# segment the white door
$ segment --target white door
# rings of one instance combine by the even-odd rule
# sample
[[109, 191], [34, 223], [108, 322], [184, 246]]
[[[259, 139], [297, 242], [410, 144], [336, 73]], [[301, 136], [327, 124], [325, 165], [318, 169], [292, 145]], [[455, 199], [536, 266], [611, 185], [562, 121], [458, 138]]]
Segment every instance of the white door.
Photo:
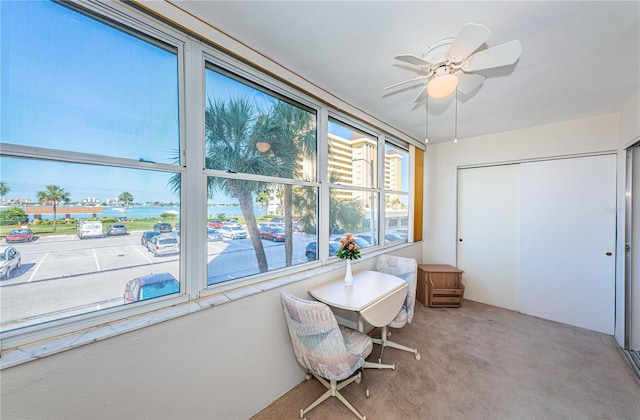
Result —
[[520, 312], [527, 314], [609, 334], [614, 333], [615, 275], [616, 170], [616, 155], [606, 155], [526, 163], [521, 164], [520, 180]]
[[457, 267], [464, 271], [463, 280], [465, 287], [464, 298], [475, 301], [513, 310], [518, 310], [519, 209], [519, 164], [498, 166], [462, 169], [458, 170], [458, 242]]

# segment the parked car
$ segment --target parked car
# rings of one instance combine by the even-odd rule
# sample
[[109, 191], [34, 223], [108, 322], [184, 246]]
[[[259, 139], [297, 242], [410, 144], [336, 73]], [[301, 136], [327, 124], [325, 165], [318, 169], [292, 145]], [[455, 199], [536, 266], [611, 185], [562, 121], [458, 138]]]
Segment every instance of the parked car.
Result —
[[354, 240], [356, 244], [361, 248], [359, 249], [363, 249], [371, 246], [371, 244], [367, 241], [364, 239], [360, 237], [354, 237]]
[[208, 229], [207, 232], [207, 237], [208, 241], [222, 241], [223, 239], [222, 233], [217, 229]]
[[336, 224], [331, 229], [330, 233], [333, 234], [345, 234], [346, 232], [346, 230], [345, 229], [340, 227]]
[[168, 236], [158, 235], [150, 239], [147, 243], [147, 249], [154, 254], [154, 256], [175, 254], [179, 252], [179, 242], [177, 238], [173, 236]]
[[146, 300], [180, 292], [180, 283], [169, 273], [158, 273], [136, 278], [127, 282], [123, 296], [125, 304]]
[[102, 223], [99, 221], [80, 221], [77, 225], [77, 236], [81, 239], [92, 237], [102, 237], [104, 236]]
[[107, 235], [111, 236], [118, 235], [125, 235], [127, 234], [127, 230], [124, 224], [109, 224], [107, 230]]
[[[317, 245], [316, 241], [308, 243], [305, 249], [305, 255], [309, 261], [313, 261], [317, 259]], [[340, 243], [336, 241], [329, 241], [329, 256], [335, 256], [337, 252], [340, 248]]]
[[385, 232], [385, 242], [390, 242], [405, 241], [406, 239], [395, 233], [391, 232], [387, 232], [386, 234]]
[[167, 222], [159, 222], [154, 225], [153, 229], [156, 231], [163, 233], [167, 233], [172, 232], [173, 229], [171, 224]]
[[208, 227], [214, 229], [219, 229], [223, 224], [224, 223], [220, 220], [216, 219], [214, 220], [212, 220], [208, 221]]
[[[366, 240], [358, 236], [353, 236], [354, 242], [362, 249], [366, 248], [371, 246], [371, 244]], [[339, 242], [342, 237], [343, 236], [338, 236], [330, 238], [330, 240]]]
[[34, 235], [31, 229], [22, 228], [20, 229], [15, 229], [9, 232], [6, 236], [6, 243], [21, 242], [29, 242], [33, 240]]
[[358, 233], [357, 236], [357, 237], [362, 239], [369, 243], [369, 246], [378, 244], [377, 237], [373, 236], [369, 234]]
[[408, 229], [406, 228], [399, 228], [395, 230], [395, 233], [404, 239], [407, 239], [408, 237]]
[[15, 247], [11, 246], [1, 247], [0, 245], [0, 278], [9, 278], [11, 274], [11, 271], [19, 268], [21, 264], [21, 254]]
[[160, 232], [156, 231], [144, 231], [141, 236], [141, 245], [146, 247], [149, 240], [154, 237], [160, 235]]
[[247, 233], [242, 226], [238, 224], [232, 225], [223, 225], [220, 230], [224, 238], [239, 239], [244, 239], [247, 237]]
[[266, 226], [260, 229], [260, 235], [261, 239], [271, 240], [275, 242], [285, 242], [285, 232], [283, 228], [277, 227], [270, 227]]

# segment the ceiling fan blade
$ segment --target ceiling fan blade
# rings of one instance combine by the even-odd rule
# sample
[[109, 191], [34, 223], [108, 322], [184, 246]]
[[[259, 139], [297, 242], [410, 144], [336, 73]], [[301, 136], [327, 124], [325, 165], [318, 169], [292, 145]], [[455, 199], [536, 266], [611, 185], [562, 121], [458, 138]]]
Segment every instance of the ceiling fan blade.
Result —
[[423, 75], [415, 78], [411, 79], [398, 83], [385, 87], [384, 90], [390, 89], [404, 84], [413, 82], [424, 79], [430, 77], [430, 75]]
[[413, 103], [417, 103], [427, 98], [428, 92], [426, 86], [424, 86], [421, 90], [417, 97], [414, 99]]
[[433, 66], [434, 65], [425, 60], [421, 58], [414, 55], [408, 54], [403, 54], [393, 57], [396, 59], [410, 64], [415, 65], [422, 67], [425, 67], [432, 68]]
[[522, 48], [519, 40], [514, 40], [509, 42], [484, 50], [472, 55], [462, 66], [462, 70], [466, 72], [472, 72], [485, 69], [513, 64], [517, 61], [522, 51]]
[[459, 80], [457, 90], [463, 94], [467, 94], [470, 93], [476, 89], [482, 84], [486, 77], [482, 75], [478, 74], [467, 74], [463, 73], [458, 76]]
[[447, 53], [447, 58], [455, 62], [463, 61], [466, 58], [482, 45], [489, 37], [491, 35], [491, 31], [481, 24], [466, 23], [455, 38]]

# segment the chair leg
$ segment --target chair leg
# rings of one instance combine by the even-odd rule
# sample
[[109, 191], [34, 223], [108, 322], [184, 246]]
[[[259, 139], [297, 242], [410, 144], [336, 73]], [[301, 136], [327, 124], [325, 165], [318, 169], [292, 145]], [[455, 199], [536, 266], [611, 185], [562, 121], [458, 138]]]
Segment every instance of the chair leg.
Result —
[[361, 379], [361, 371], [354, 375], [338, 383], [334, 379], [329, 382], [323, 378], [313, 373], [311, 374], [318, 379], [327, 389], [327, 391], [306, 408], [300, 411], [300, 418], [303, 419], [305, 414], [330, 397], [335, 396], [361, 420], [366, 420], [366, 417], [361, 415], [346, 399], [339, 391], [353, 382]]
[[[360, 372], [361, 378], [364, 383], [365, 388], [365, 392], [366, 398], [368, 398], [370, 397], [370, 393], [367, 382], [366, 383], [366, 378], [364, 374], [364, 366], [360, 368]], [[355, 381], [358, 383], [359, 383], [359, 381]]]

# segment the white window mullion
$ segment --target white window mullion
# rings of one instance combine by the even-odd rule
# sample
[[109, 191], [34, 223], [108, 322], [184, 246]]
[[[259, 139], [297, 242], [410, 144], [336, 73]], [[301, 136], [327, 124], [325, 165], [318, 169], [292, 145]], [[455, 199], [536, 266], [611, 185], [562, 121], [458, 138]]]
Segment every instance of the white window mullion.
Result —
[[318, 235], [317, 254], [320, 261], [326, 262], [329, 256], [328, 246], [320, 246], [320, 244], [328, 244], [329, 240], [329, 193], [328, 152], [328, 127], [329, 115], [327, 107], [321, 107], [319, 111], [317, 124], [318, 140], [318, 178], [321, 182], [319, 194], [318, 213], [318, 228], [317, 233]]

